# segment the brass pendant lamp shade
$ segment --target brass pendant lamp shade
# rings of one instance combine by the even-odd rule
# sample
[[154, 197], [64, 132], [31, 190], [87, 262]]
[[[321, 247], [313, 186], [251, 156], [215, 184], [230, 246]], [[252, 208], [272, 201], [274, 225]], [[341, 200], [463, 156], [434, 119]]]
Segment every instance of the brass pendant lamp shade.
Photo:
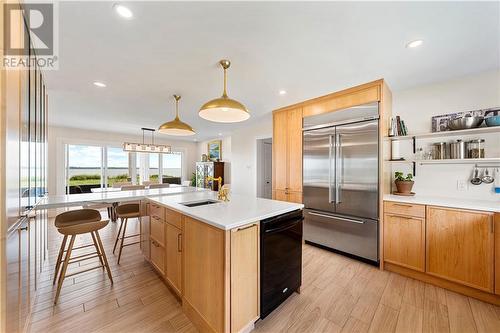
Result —
[[207, 120], [215, 122], [228, 123], [239, 122], [244, 121], [250, 118], [250, 114], [246, 107], [239, 102], [228, 97], [226, 89], [227, 83], [227, 70], [230, 66], [230, 60], [220, 60], [220, 64], [224, 70], [224, 88], [222, 96], [219, 98], [214, 99], [204, 104], [199, 111], [199, 116]]
[[181, 96], [177, 95], [172, 95], [175, 99], [176, 103], [176, 116], [174, 120], [167, 122], [163, 124], [159, 127], [158, 131], [163, 134], [178, 136], [187, 136], [196, 134], [192, 127], [186, 123], [182, 122], [179, 118], [178, 104]]

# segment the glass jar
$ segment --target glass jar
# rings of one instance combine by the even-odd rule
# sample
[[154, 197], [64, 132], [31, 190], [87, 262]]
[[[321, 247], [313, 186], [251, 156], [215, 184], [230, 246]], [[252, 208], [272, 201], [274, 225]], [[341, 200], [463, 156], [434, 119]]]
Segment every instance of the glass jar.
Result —
[[485, 140], [483, 139], [476, 139], [468, 142], [467, 147], [468, 155], [467, 153], [468, 158], [485, 158], [485, 153], [484, 144]]
[[433, 144], [433, 151], [432, 155], [433, 159], [439, 160], [440, 159], [447, 159], [449, 155], [448, 152], [448, 146], [446, 142], [439, 142]]

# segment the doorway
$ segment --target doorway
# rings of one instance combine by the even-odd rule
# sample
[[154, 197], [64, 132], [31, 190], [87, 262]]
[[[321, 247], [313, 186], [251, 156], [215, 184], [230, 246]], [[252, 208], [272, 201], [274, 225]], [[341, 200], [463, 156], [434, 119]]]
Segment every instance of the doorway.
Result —
[[267, 138], [263, 139], [257, 139], [257, 197], [263, 198], [272, 199], [272, 138]]

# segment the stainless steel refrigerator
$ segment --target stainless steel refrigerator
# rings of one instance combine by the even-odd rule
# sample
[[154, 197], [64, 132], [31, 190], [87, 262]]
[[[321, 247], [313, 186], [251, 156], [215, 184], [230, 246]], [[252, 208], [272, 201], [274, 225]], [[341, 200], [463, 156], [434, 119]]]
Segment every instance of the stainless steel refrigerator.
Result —
[[375, 262], [378, 261], [379, 181], [379, 133], [378, 102], [305, 118], [303, 126], [303, 198], [305, 207], [304, 238], [307, 242], [323, 246]]

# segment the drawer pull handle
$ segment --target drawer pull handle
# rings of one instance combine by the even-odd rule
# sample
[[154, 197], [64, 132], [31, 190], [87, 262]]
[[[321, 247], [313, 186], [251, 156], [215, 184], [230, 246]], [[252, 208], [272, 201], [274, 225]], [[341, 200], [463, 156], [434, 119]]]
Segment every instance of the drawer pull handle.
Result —
[[396, 214], [387, 214], [388, 216], [400, 218], [409, 220], [413, 220], [417, 219], [418, 221], [418, 218], [416, 218], [408, 216]]
[[236, 231], [236, 232], [245, 230], [253, 227], [257, 225], [257, 224], [254, 223], [254, 224], [249, 225], [242, 227], [237, 228]]
[[397, 203], [393, 204], [395, 206], [406, 207], [410, 208], [414, 207], [410, 204], [404, 204]]
[[178, 234], [177, 237], [177, 248], [178, 252], [182, 252], [182, 234]]

